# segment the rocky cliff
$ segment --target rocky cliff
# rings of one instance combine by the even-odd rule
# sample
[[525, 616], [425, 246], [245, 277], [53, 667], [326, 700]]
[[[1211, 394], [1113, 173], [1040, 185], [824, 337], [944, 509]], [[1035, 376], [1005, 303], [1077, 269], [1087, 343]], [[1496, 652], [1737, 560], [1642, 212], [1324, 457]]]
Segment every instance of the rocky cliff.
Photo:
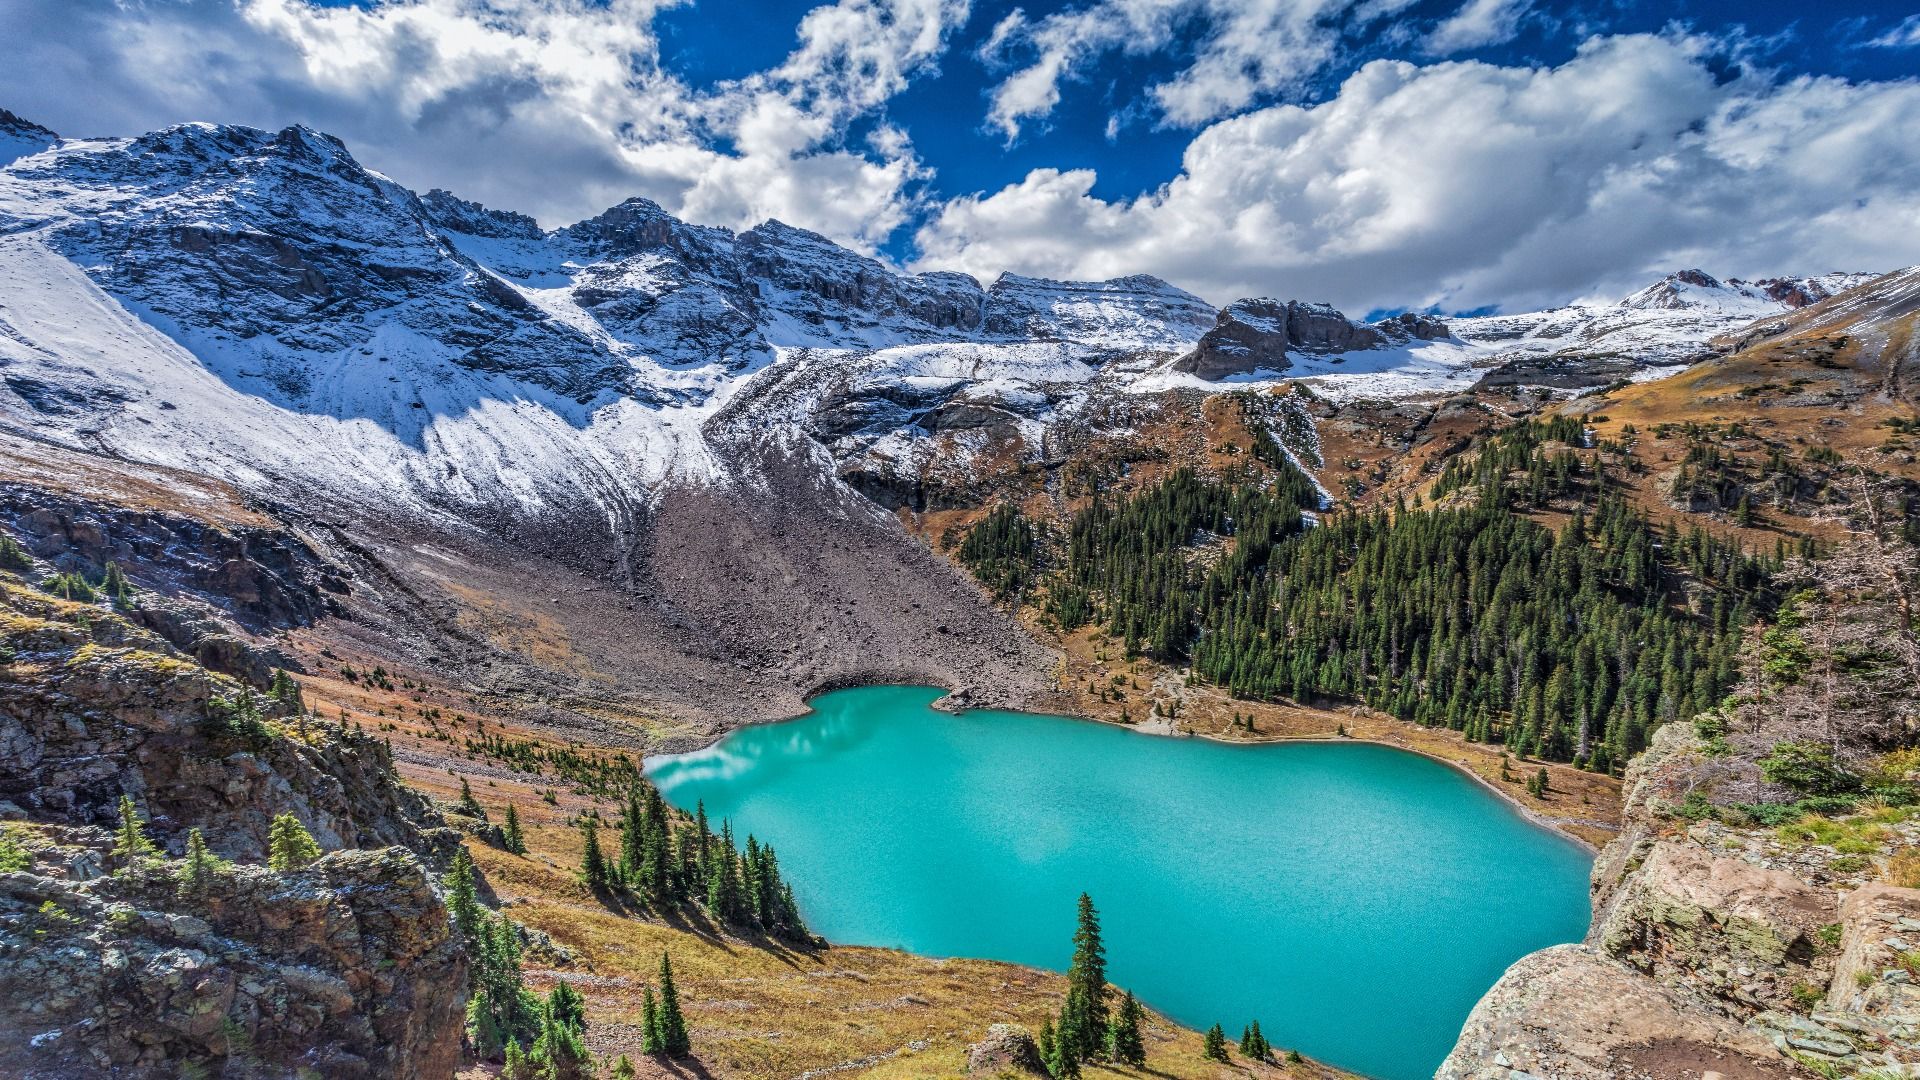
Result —
[[1897, 865], [1920, 841], [1920, 823], [1911, 809], [1873, 804], [1768, 829], [1731, 803], [1715, 813], [1707, 793], [1727, 771], [1728, 749], [1687, 723], [1662, 727], [1649, 750], [1629, 768], [1627, 818], [1622, 835], [1603, 850], [1593, 870], [1594, 922], [1585, 943], [1536, 952], [1512, 966], [1473, 1011], [1439, 1078], [1656, 1077], [1912, 1076], [1920, 1067], [1920, 952], [1920, 890], [1875, 881], [1878, 876], [1912, 877]]
[[[230, 678], [215, 674], [113, 609], [130, 601], [58, 599], [29, 582], [58, 582], [45, 562], [19, 567], [0, 575], [0, 951], [0, 1074], [25, 1077], [169, 1077], [196, 1074], [401, 1078], [449, 1077], [457, 1063], [467, 963], [420, 857], [453, 840], [421, 797], [399, 786], [383, 743], [362, 733], [306, 715], [291, 699], [262, 700]], [[292, 814], [329, 853], [303, 868], [278, 873], [257, 865], [266, 855], [270, 822]], [[115, 848], [122, 799], [129, 800], [155, 852], [140, 857]], [[195, 828], [204, 835], [215, 862], [202, 881], [190, 880], [183, 855]]]

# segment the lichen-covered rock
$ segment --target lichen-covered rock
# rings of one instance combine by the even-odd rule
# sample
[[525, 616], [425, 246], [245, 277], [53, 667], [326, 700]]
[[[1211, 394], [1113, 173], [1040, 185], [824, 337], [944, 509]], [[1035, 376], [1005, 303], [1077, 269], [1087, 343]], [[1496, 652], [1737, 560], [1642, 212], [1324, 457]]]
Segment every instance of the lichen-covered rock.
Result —
[[0, 875], [0, 1075], [27, 1078], [155, 1078], [251, 1069], [243, 1074], [357, 1080], [445, 1080], [457, 1066], [468, 969], [443, 907], [417, 857], [400, 849], [330, 853], [300, 871], [282, 874], [251, 866], [218, 872], [202, 895], [185, 895], [169, 867], [151, 867], [79, 883], [24, 873]]
[[1715, 857], [1696, 845], [1671, 841], [1654, 842], [1645, 862], [1619, 892], [1591, 937], [1601, 949], [1662, 981], [1686, 986], [1742, 1015], [1789, 1002], [1796, 987], [1826, 984], [1826, 964], [1815, 942], [1821, 928], [1836, 921], [1837, 905], [1833, 893], [1810, 886], [1791, 875], [1735, 858]]
[[323, 847], [429, 846], [420, 826], [435, 823], [423, 798], [393, 782], [383, 743], [328, 724], [285, 717], [267, 738], [238, 738], [210, 723], [215, 701], [240, 690], [155, 637], [96, 607], [56, 601], [19, 587], [6, 587], [0, 599], [0, 640], [15, 657], [0, 673], [0, 796], [35, 819], [76, 825], [112, 823], [121, 794], [134, 798], [157, 838], [177, 851], [189, 827], [201, 827], [215, 851], [234, 858], [260, 858], [272, 817], [289, 811], [302, 819]]
[[1809, 1075], [1779, 1054], [1768, 1040], [1697, 1001], [1660, 985], [1587, 945], [1564, 945], [1531, 954], [1514, 963], [1469, 1015], [1457, 1045], [1436, 1073], [1436, 1080], [1513, 1080], [1524, 1077], [1570, 1080], [1632, 1078], [1693, 1079], [1714, 1071], [1726, 1080], [1778, 1080]]
[[1026, 1029], [1012, 1024], [997, 1023], [989, 1027], [983, 1040], [967, 1048], [967, 1071], [969, 1075], [988, 1076], [1017, 1073], [1045, 1076], [1046, 1072], [1034, 1039]]
[[1841, 908], [1841, 944], [1825, 1006], [1828, 1011], [1852, 1014], [1886, 1030], [1881, 1032], [1889, 1040], [1920, 1048], [1920, 980], [1916, 980], [1910, 958], [1920, 951], [1920, 890], [1872, 883], [1849, 894]]

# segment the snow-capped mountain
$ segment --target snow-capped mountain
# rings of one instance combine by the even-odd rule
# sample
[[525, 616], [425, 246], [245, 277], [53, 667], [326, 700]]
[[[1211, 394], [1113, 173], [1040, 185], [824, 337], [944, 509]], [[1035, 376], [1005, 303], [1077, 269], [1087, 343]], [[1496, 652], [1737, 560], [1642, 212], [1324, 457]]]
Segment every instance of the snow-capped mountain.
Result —
[[1244, 299], [1223, 310], [1151, 276], [1071, 283], [1004, 274], [987, 286], [962, 273], [903, 273], [807, 231], [772, 221], [742, 233], [686, 223], [638, 197], [562, 230], [434, 190], [421, 197], [359, 164], [340, 141], [318, 131], [187, 124], [136, 138], [69, 140], [0, 112], [0, 259], [0, 422], [61, 443], [203, 472], [255, 489], [293, 489], [459, 516], [476, 507], [534, 510], [558, 502], [630, 504], [663, 483], [742, 482], [742, 440], [794, 445], [848, 476], [988, 451], [1040, 455], [1052, 426], [1104, 397], [1307, 379], [1331, 397], [1467, 390], [1492, 370], [1497, 381], [1590, 385], [1698, 355], [1711, 337], [1849, 286], [1851, 276], [1723, 284], [1694, 271], [1676, 275], [1616, 305], [1448, 322], [1411, 314], [1368, 325], [1320, 304]]
[[26, 120], [4, 109], [0, 109], [0, 167], [22, 157], [39, 152], [58, 142], [58, 136], [50, 130]]
[[1831, 273], [1815, 277], [1722, 282], [1695, 268], [1675, 273], [1612, 305], [1576, 305], [1539, 312], [1453, 320], [1449, 323], [1458, 335], [1483, 347], [1495, 383], [1541, 385], [1570, 389], [1599, 386], [1620, 378], [1657, 377], [1709, 354], [1712, 341], [1758, 320], [1774, 318], [1858, 286], [1878, 276], [1870, 273]]

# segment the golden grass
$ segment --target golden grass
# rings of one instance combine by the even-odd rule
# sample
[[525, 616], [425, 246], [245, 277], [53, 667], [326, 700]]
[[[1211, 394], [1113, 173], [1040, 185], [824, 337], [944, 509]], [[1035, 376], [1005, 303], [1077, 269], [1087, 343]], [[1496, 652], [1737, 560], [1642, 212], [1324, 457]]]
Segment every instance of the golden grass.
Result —
[[[528, 985], [543, 992], [559, 979], [570, 982], [587, 1000], [587, 1045], [597, 1056], [639, 1055], [639, 1013], [642, 990], [654, 976], [663, 950], [671, 955], [696, 1048], [698, 1070], [719, 1076], [784, 1078], [826, 1069], [886, 1078], [959, 1075], [967, 1048], [994, 1022], [1012, 1022], [1034, 1029], [1062, 1004], [1065, 979], [1051, 972], [989, 961], [927, 958], [887, 949], [830, 946], [809, 950], [724, 933], [698, 916], [672, 923], [609, 911], [576, 881], [578, 846], [575, 830], [560, 821], [542, 820], [528, 829], [529, 857], [516, 857], [483, 845], [469, 845], [477, 868], [509, 916], [550, 936], [581, 959], [562, 968], [531, 954], [527, 958]], [[1309, 1061], [1295, 1066], [1221, 1066], [1201, 1058], [1201, 1036], [1154, 1016], [1147, 1031], [1151, 1072], [1171, 1078], [1212, 1078], [1244, 1073], [1330, 1078], [1347, 1075]], [[1061, 933], [1071, 934], [1071, 912], [1064, 912]], [[1088, 1075], [1121, 1075], [1116, 1070], [1094, 1069]]]

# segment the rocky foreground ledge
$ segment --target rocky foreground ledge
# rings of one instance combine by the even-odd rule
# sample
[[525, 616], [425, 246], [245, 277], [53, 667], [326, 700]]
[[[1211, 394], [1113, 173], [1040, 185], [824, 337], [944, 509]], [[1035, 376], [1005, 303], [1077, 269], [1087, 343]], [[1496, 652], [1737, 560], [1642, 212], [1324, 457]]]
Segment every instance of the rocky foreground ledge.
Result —
[[1594, 919], [1586, 942], [1537, 951], [1514, 964], [1471, 1012], [1458, 1043], [1437, 1074], [1440, 1080], [1503, 1080], [1526, 1077], [1762, 1080], [1801, 1076], [1920, 1077], [1920, 890], [1862, 880], [1876, 873], [1879, 855], [1920, 844], [1920, 821], [1902, 820], [1855, 829], [1856, 843], [1786, 843], [1775, 829], [1735, 827], [1681, 812], [1713, 750], [1690, 724], [1665, 725], [1629, 771], [1625, 829], [1597, 859], [1593, 879]]

